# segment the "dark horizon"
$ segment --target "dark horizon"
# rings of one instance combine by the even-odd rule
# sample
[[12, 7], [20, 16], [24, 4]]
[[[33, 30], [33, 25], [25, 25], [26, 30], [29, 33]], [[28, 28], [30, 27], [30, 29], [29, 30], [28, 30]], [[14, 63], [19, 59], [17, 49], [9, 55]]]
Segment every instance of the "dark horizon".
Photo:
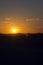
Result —
[[[37, 34], [28, 34], [28, 35], [27, 34], [0, 34], [0, 49], [1, 51], [0, 51], [0, 56], [2, 56], [0, 57], [0, 64], [15, 64], [15, 63], [18, 64], [18, 63], [22, 63], [22, 65], [24, 65], [24, 64], [29, 64], [30, 65], [30, 64], [34, 64], [35, 65], [36, 64], [36, 65], [39, 65], [39, 64], [41, 65], [41, 64], [43, 64], [43, 33], [41, 34], [40, 33], [37, 33]], [[25, 63], [23, 64], [23, 63]], [[20, 65], [21, 65], [21, 64]]]

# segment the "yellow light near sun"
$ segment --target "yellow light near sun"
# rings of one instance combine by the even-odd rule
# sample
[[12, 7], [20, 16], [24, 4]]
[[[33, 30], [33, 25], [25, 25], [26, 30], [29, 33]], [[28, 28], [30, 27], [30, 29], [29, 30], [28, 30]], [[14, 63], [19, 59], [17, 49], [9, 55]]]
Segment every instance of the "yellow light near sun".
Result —
[[19, 30], [15, 28], [12, 28], [11, 31], [12, 34], [14, 34], [18, 33]]
[[12, 29], [12, 33], [17, 33], [17, 29]]

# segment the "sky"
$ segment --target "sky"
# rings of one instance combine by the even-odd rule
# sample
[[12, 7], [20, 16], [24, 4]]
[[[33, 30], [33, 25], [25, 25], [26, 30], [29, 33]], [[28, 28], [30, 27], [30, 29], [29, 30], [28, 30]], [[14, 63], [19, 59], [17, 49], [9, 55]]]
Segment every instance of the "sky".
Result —
[[20, 33], [43, 33], [43, 0], [0, 0], [0, 33], [7, 33], [5, 34], [10, 33], [12, 32], [9, 30], [15, 28], [20, 29], [19, 32]]

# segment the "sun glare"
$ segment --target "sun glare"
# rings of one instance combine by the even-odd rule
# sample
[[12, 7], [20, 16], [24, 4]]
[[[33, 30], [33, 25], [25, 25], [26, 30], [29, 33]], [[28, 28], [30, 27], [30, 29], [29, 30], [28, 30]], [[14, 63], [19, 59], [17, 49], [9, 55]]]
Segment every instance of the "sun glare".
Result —
[[14, 34], [18, 33], [18, 29], [13, 28], [12, 30], [11, 28], [11, 33]]

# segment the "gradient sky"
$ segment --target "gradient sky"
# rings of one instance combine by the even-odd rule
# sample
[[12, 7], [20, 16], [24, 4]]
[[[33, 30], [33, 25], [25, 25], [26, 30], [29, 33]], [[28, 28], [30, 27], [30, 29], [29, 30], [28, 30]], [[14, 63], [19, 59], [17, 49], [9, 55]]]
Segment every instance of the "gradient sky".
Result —
[[19, 33], [43, 33], [43, 0], [0, 0], [0, 33], [10, 33], [9, 29], [10, 30], [12, 28], [16, 28], [20, 29]]

